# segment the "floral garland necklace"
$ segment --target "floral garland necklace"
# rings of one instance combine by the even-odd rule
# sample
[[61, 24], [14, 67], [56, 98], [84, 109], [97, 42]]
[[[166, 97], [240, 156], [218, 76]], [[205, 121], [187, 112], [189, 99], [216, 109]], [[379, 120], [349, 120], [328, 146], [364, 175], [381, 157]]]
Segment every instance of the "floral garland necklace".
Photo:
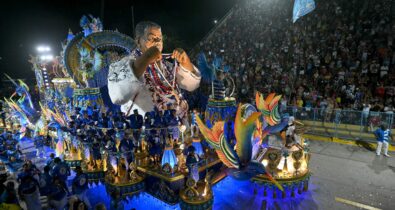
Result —
[[[171, 98], [173, 95], [176, 99], [177, 103], [179, 103], [180, 99], [180, 97], [178, 93], [180, 93], [177, 83], [175, 82], [176, 78], [175, 74], [176, 74], [178, 64], [175, 60], [174, 64], [173, 69], [174, 67], [173, 75], [168, 79], [165, 75], [166, 68], [163, 68], [162, 62], [159, 61], [159, 65], [158, 62], [151, 64], [147, 67], [147, 71], [144, 73], [147, 83], [152, 90], [158, 94], [161, 98], [165, 97], [166, 98]], [[135, 52], [136, 57], [142, 56], [142, 52], [138, 49], [136, 49]]]

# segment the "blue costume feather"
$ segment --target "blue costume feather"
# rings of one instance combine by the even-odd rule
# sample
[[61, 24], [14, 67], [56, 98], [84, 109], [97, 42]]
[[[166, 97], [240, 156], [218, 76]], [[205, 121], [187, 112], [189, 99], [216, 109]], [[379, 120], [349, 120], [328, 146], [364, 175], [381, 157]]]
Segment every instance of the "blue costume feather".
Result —
[[84, 15], [83, 15], [80, 20], [80, 25], [83, 29], [84, 28], [88, 26], [90, 22], [88, 18]]
[[215, 55], [214, 57], [213, 64], [214, 68], [217, 70], [221, 69], [222, 63], [222, 58], [219, 57]]
[[204, 53], [199, 53], [198, 58], [198, 67], [200, 71], [202, 79], [206, 82], [210, 82], [214, 80], [215, 78], [215, 74], [214, 69], [210, 68], [205, 55]]
[[93, 66], [94, 71], [100, 71], [102, 66], [102, 55], [97, 51], [95, 51], [94, 56], [94, 68]]
[[69, 28], [69, 32], [67, 36], [67, 41], [71, 41], [74, 37], [74, 35], [70, 29]]

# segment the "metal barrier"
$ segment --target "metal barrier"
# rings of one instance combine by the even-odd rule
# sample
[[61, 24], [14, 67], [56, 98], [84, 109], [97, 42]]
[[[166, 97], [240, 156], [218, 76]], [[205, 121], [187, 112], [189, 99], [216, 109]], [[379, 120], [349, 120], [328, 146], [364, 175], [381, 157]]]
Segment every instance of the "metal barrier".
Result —
[[312, 108], [289, 106], [281, 110], [282, 113], [288, 113], [296, 119], [303, 122], [308, 128], [307, 134], [311, 134], [329, 137], [333, 137], [354, 140], [360, 140], [377, 142], [373, 133], [379, 126], [383, 124], [390, 128], [393, 134], [395, 132], [394, 125], [394, 113], [386, 112], [372, 112], [374, 111], [367, 112], [351, 110], [332, 109], [324, 108], [325, 109], [317, 108]]

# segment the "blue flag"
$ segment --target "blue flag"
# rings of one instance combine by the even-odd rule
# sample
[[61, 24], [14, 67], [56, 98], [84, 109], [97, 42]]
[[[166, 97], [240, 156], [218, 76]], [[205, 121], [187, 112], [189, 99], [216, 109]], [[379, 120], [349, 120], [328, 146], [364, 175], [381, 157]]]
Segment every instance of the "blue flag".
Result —
[[295, 0], [294, 4], [293, 13], [293, 23], [294, 23], [301, 17], [309, 13], [315, 9], [315, 1], [313, 0]]

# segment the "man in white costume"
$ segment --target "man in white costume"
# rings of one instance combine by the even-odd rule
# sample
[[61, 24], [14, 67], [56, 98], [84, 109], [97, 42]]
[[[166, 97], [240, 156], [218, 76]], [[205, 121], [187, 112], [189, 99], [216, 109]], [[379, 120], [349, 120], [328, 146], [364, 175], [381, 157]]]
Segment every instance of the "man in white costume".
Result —
[[158, 24], [147, 21], [143, 21], [136, 25], [135, 38], [138, 47], [132, 51], [130, 55], [123, 58], [121, 60], [110, 65], [108, 80], [109, 95], [113, 103], [121, 105], [121, 109], [127, 116], [132, 114], [131, 110], [137, 109], [139, 113], [144, 116], [146, 112], [153, 111], [155, 106], [159, 111], [165, 110], [168, 104], [172, 104], [176, 108], [177, 114], [180, 118], [185, 118], [188, 109], [188, 105], [181, 95], [180, 88], [188, 91], [192, 91], [199, 87], [201, 78], [199, 70], [193, 65], [185, 51], [179, 48], [175, 49], [171, 55], [175, 62], [170, 62], [162, 57], [163, 41], [161, 28]]

